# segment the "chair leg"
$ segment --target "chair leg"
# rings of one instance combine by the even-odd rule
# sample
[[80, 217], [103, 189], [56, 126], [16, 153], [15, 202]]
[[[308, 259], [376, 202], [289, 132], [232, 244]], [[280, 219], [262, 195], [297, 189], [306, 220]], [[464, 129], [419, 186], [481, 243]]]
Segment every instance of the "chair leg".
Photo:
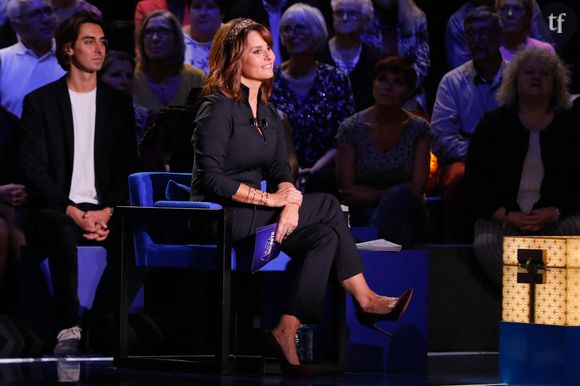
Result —
[[223, 373], [229, 372], [229, 349], [231, 333], [231, 255], [232, 251], [231, 242], [231, 224], [228, 218], [230, 214], [228, 210], [226, 210], [223, 217], [218, 225], [220, 229], [218, 240], [218, 249], [217, 253], [218, 263], [218, 301], [219, 303], [217, 319], [219, 321], [218, 328], [218, 335], [216, 351], [216, 363], [218, 372]]
[[118, 358], [126, 358], [128, 355], [128, 313], [129, 301], [128, 297], [130, 274], [130, 270], [128, 266], [129, 262], [129, 237], [126, 237], [125, 225], [125, 219], [121, 217], [121, 255], [119, 261], [119, 294], [116, 320], [118, 321], [117, 330], [118, 341], [116, 350]]

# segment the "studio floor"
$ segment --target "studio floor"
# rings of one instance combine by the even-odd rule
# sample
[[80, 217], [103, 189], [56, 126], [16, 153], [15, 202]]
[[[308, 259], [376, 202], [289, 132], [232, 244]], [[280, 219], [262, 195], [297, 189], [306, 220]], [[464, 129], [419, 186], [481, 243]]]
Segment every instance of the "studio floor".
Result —
[[72, 382], [83, 385], [200, 385], [208, 386], [217, 385], [341, 385], [349, 386], [360, 385], [389, 385], [500, 385], [498, 373], [498, 354], [488, 353], [430, 353], [429, 358], [429, 374], [346, 373], [341, 375], [321, 375], [312, 380], [299, 380], [285, 379], [279, 376], [229, 375], [195, 374], [179, 372], [164, 372], [141, 369], [125, 369], [113, 367], [112, 358], [85, 357], [56, 358], [52, 357], [13, 359], [0, 359], [0, 384], [50, 384], [62, 382]]

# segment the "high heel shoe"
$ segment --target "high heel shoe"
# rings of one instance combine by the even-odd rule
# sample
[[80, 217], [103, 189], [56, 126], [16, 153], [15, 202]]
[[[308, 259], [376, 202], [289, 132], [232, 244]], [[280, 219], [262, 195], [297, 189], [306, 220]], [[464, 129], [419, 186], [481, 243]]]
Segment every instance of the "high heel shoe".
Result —
[[299, 378], [314, 378], [316, 374], [312, 370], [300, 364], [296, 365], [289, 363], [278, 341], [270, 331], [263, 332], [262, 339], [263, 345], [265, 352], [275, 357], [280, 365], [282, 375], [286, 377]]
[[392, 334], [378, 327], [376, 323], [382, 320], [394, 321], [398, 320], [407, 309], [413, 294], [413, 288], [409, 288], [398, 298], [392, 310], [387, 313], [382, 314], [369, 312], [365, 312], [361, 310], [357, 310], [355, 314], [360, 324], [366, 327], [372, 328], [388, 336], [392, 336]]

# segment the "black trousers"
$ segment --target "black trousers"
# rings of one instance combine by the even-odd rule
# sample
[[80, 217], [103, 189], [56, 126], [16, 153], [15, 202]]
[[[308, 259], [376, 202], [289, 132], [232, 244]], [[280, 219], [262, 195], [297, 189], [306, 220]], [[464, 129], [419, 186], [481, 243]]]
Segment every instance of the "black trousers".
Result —
[[[284, 312], [297, 317], [303, 321], [314, 321], [319, 319], [327, 283], [333, 267], [337, 280], [341, 281], [363, 272], [363, 265], [338, 201], [334, 196], [323, 193], [305, 194], [299, 212], [299, 222], [297, 228], [281, 243], [281, 249], [293, 259], [292, 263], [289, 267], [291, 278], [287, 304]], [[263, 207], [234, 207], [232, 233], [234, 241], [252, 240], [258, 227], [277, 222], [281, 209]]]
[[[57, 326], [59, 330], [72, 327], [80, 324], [79, 307], [79, 302], [77, 294], [78, 284], [78, 272], [77, 245], [94, 245], [106, 247], [107, 253], [107, 265], [99, 283], [93, 303], [92, 310], [96, 313], [112, 312], [116, 303], [115, 279], [116, 275], [114, 271], [118, 265], [114, 263], [120, 256], [120, 230], [114, 216], [108, 224], [110, 232], [106, 240], [100, 242], [87, 240], [82, 237], [82, 231], [74, 221], [63, 212], [50, 209], [41, 209], [30, 214], [26, 227], [29, 244], [42, 248], [48, 255], [57, 316]], [[82, 204], [78, 207], [83, 210], [95, 210], [102, 208], [91, 204]]]

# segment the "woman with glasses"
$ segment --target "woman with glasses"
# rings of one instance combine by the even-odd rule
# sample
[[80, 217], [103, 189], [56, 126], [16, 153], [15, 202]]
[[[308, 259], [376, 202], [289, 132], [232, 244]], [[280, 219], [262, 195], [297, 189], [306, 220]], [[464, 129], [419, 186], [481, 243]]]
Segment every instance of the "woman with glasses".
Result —
[[156, 112], [170, 105], [184, 105], [192, 88], [201, 87], [206, 75], [200, 70], [184, 63], [184, 42], [183, 33], [177, 19], [170, 13], [166, 11], [156, 11], [147, 16], [144, 20], [138, 38], [138, 43], [140, 54], [140, 59], [135, 75], [133, 96], [134, 102]]
[[299, 181], [305, 184], [306, 191], [316, 191], [335, 192], [334, 161], [336, 153], [334, 138], [339, 124], [347, 117], [354, 113], [354, 102], [350, 82], [347, 76], [334, 67], [317, 61], [316, 54], [321, 45], [327, 43], [327, 31], [324, 19], [320, 10], [302, 3], [297, 3], [288, 8], [282, 16], [280, 23], [281, 40], [290, 58], [275, 69], [274, 84], [271, 101], [277, 108], [287, 114], [292, 130], [292, 135], [299, 164]]
[[348, 75], [351, 83], [355, 104], [355, 110], [359, 111], [369, 107], [373, 104], [372, 89], [372, 70], [374, 65], [382, 56], [381, 52], [361, 41], [361, 35], [372, 18], [374, 12], [371, 0], [332, 0], [331, 4], [333, 15], [333, 24], [335, 35], [329, 40], [327, 45], [322, 46], [318, 54], [318, 59], [323, 62], [335, 66], [344, 73]]
[[548, 43], [535, 39], [530, 36], [532, 25], [532, 20], [534, 13], [534, 0], [496, 0], [496, 12], [498, 12], [502, 20], [503, 32], [502, 43], [500, 51], [504, 60], [510, 61], [517, 52], [524, 47], [536, 47], [548, 50], [550, 53], [555, 54], [553, 46]]
[[362, 36], [363, 41], [381, 51], [384, 56], [401, 56], [411, 61], [417, 74], [416, 92], [406, 104], [406, 108], [415, 111], [427, 111], [426, 97], [421, 85], [428, 73], [430, 65], [428, 33], [426, 16], [422, 10], [415, 4], [414, 0], [373, 0], [375, 12], [372, 22]]

